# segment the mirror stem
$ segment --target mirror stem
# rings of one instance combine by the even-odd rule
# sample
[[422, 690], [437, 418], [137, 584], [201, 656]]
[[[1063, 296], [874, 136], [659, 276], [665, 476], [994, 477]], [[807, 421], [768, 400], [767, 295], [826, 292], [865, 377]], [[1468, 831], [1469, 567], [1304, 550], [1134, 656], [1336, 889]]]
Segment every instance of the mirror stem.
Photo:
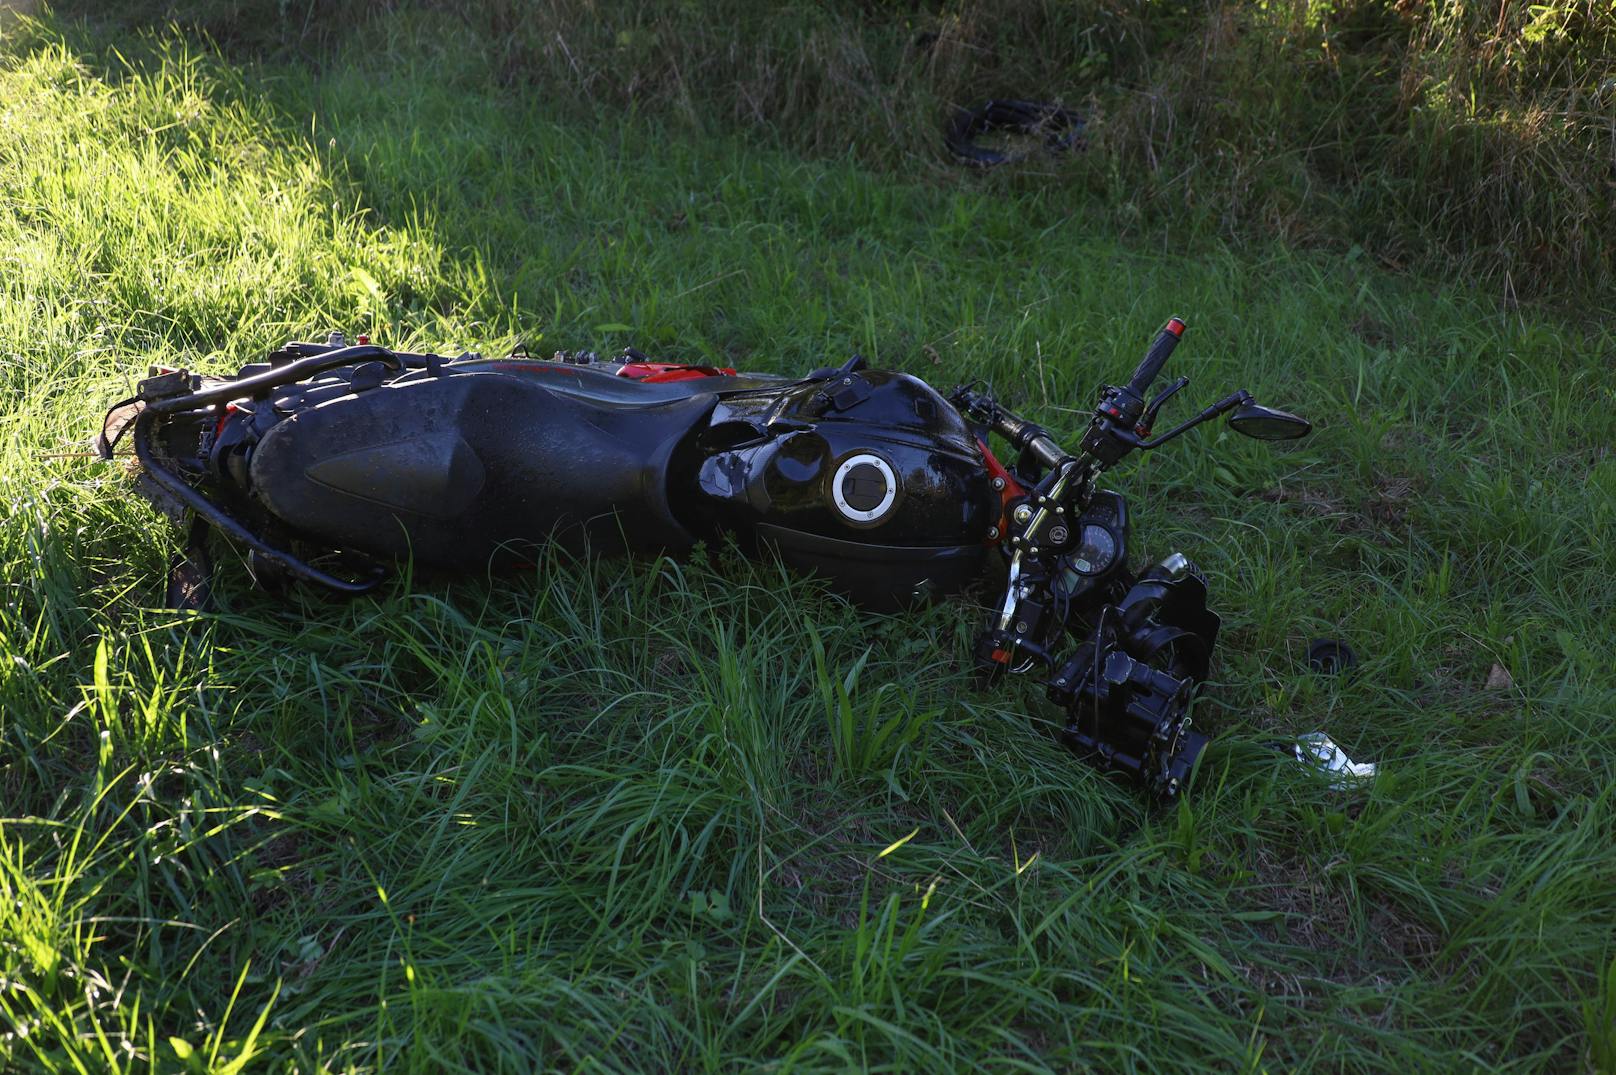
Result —
[[1253, 397], [1246, 390], [1241, 389], [1205, 409], [1198, 415], [1157, 437], [1140, 443], [1139, 448], [1151, 449], [1177, 437], [1192, 428], [1239, 406], [1253, 401]]

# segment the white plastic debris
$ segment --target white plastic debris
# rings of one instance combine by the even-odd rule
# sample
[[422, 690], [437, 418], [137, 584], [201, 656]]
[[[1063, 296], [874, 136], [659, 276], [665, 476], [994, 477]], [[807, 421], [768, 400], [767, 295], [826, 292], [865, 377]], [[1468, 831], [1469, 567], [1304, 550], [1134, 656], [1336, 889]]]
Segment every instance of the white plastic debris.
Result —
[[1323, 732], [1313, 732], [1296, 737], [1295, 755], [1299, 763], [1335, 774], [1330, 785], [1338, 789], [1345, 789], [1359, 782], [1373, 778], [1377, 771], [1376, 764], [1368, 762], [1354, 762]]

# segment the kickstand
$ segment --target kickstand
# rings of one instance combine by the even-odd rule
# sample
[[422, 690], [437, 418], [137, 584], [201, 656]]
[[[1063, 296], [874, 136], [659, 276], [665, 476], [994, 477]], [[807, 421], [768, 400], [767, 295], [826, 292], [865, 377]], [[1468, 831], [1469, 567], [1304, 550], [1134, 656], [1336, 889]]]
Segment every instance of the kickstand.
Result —
[[185, 548], [170, 560], [165, 601], [165, 606], [176, 611], [205, 612], [214, 610], [212, 586], [213, 564], [207, 548], [209, 525], [200, 515], [193, 515]]

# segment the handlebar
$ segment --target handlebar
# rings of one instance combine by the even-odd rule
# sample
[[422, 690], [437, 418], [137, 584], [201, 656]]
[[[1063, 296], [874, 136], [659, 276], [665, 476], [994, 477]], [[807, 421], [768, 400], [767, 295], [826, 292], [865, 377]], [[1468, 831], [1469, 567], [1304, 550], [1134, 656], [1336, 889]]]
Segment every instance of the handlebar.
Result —
[[967, 386], [960, 386], [951, 397], [951, 402], [1004, 438], [1017, 448], [1028, 451], [1047, 467], [1057, 467], [1069, 457], [1044, 428], [1015, 414], [997, 403], [989, 394], [976, 392]]
[[1185, 322], [1175, 315], [1169, 319], [1157, 335], [1144, 358], [1134, 372], [1126, 388], [1136, 396], [1142, 398], [1167, 362], [1168, 358], [1180, 340], [1186, 327]]
[[[1059, 446], [1043, 427], [1018, 416], [997, 403], [990, 392], [977, 392], [970, 386], [958, 386], [949, 399], [964, 415], [1002, 437], [1052, 470], [1078, 459], [1088, 459], [1095, 473], [1113, 465], [1134, 449], [1153, 448], [1241, 402], [1249, 396], [1232, 397], [1157, 439], [1146, 439], [1156, 412], [1146, 406], [1145, 395], [1161, 372], [1185, 331], [1186, 323], [1175, 315], [1164, 324], [1126, 386], [1104, 388], [1088, 432], [1076, 456]], [[1156, 407], [1189, 381], [1186, 377], [1156, 398]]]

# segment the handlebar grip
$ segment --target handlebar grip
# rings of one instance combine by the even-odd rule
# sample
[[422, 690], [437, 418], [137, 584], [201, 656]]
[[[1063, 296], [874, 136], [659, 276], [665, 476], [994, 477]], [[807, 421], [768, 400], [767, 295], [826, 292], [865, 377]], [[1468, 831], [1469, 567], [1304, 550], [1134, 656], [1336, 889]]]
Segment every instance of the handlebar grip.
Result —
[[1128, 383], [1127, 388], [1137, 396], [1143, 397], [1150, 385], [1160, 373], [1187, 326], [1178, 316], [1169, 319], [1158, 334]]

